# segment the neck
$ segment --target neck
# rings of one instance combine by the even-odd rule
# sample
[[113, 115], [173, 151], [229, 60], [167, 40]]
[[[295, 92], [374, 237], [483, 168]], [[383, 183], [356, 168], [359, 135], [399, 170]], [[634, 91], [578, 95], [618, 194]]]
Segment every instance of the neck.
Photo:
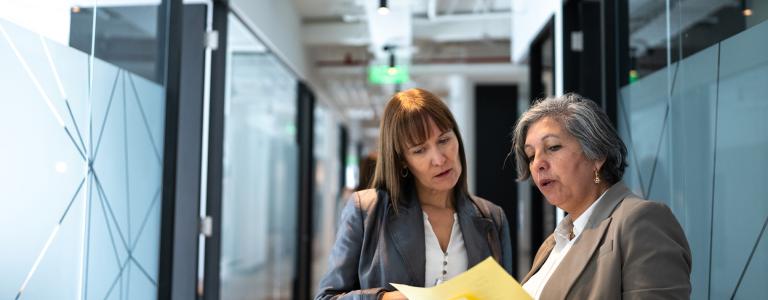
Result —
[[585, 204], [578, 208], [572, 211], [568, 211], [569, 215], [571, 216], [571, 220], [574, 221], [584, 213], [609, 187], [604, 183], [600, 183], [591, 197], [586, 201], [584, 201]]
[[437, 191], [420, 188], [418, 188], [417, 191], [419, 201], [421, 206], [430, 206], [438, 208], [453, 208], [453, 195], [452, 191]]

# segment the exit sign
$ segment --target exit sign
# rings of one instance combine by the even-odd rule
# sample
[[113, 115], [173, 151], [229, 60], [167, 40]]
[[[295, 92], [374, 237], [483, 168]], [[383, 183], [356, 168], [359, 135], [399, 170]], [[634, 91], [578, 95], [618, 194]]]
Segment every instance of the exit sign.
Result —
[[378, 66], [373, 66], [369, 67], [368, 76], [369, 82], [375, 84], [395, 84], [407, 82], [409, 81], [408, 67], [399, 65], [392, 68], [383, 64]]

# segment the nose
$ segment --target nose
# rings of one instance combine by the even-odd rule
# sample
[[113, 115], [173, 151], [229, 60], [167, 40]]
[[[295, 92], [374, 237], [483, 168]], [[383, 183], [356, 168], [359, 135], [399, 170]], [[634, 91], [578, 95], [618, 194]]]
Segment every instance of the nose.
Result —
[[432, 152], [432, 154], [430, 158], [432, 165], [436, 166], [440, 166], [444, 164], [446, 160], [446, 156], [439, 150], [437, 150]]
[[548, 162], [539, 155], [536, 155], [531, 163], [530, 169], [533, 174], [534, 171], [538, 172], [539, 171], [545, 171], [548, 166]]

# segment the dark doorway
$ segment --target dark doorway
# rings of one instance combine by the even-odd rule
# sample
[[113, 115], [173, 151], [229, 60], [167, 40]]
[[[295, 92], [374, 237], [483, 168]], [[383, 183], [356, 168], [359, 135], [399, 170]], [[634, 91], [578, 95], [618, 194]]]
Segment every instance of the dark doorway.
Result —
[[[514, 85], [478, 85], [475, 90], [476, 107], [475, 111], [476, 167], [475, 182], [476, 194], [502, 207], [510, 224], [510, 238], [512, 242], [512, 249], [516, 249], [515, 224], [517, 223], [517, 186], [515, 179], [514, 162], [506, 159], [511, 147], [511, 134], [517, 115], [518, 88]], [[517, 260], [513, 259], [513, 270], [517, 270]], [[521, 274], [512, 274], [519, 279]]]

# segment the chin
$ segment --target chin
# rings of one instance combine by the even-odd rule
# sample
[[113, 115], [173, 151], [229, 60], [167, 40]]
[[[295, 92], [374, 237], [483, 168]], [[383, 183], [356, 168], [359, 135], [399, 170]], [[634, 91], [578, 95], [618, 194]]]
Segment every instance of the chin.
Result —
[[559, 199], [551, 200], [553, 198], [548, 197], [545, 195], [544, 195], [548, 203], [559, 208], [560, 206], [563, 202], [558, 200]]

